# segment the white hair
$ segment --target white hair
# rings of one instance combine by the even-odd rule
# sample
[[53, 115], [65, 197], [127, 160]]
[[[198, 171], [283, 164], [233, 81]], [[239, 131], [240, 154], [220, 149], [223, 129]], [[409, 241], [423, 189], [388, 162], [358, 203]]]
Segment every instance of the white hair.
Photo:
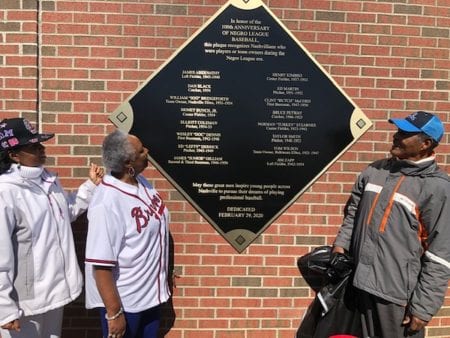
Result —
[[130, 161], [135, 161], [135, 150], [131, 143], [129, 142], [128, 138], [128, 134], [118, 129], [115, 130], [115, 131], [106, 136], [103, 142], [102, 149], [102, 154], [103, 164], [105, 167], [107, 172], [118, 173], [122, 173], [125, 168], [125, 164]]

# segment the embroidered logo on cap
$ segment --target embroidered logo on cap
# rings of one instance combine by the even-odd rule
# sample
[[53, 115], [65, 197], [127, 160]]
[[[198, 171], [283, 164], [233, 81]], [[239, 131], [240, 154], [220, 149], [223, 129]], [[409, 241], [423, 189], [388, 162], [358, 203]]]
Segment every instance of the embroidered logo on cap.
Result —
[[411, 120], [414, 121], [415, 120], [417, 116], [417, 112], [411, 114], [407, 117]]
[[17, 138], [13, 137], [14, 138], [11, 138], [8, 140], [7, 141], [11, 147], [13, 147], [19, 144], [19, 140]]
[[32, 134], [36, 134], [37, 133], [36, 129], [32, 126], [28, 120], [23, 120], [23, 122], [27, 130], [31, 132]]
[[[13, 129], [6, 129], [4, 130], [2, 131], [4, 132], [0, 132], [0, 140], [1, 140], [8, 137], [12, 137], [14, 136], [14, 132]], [[6, 127], [6, 124], [4, 124], [4, 127]]]

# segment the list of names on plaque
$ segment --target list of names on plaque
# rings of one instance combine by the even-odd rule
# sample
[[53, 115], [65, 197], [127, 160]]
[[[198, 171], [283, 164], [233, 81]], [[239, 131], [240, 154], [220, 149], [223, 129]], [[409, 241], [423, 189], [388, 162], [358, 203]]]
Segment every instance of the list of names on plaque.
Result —
[[214, 81], [220, 81], [221, 78], [220, 71], [200, 70], [183, 70], [181, 73], [181, 79], [187, 80], [186, 86], [179, 95], [170, 94], [165, 103], [176, 105], [179, 109], [180, 114], [179, 123], [179, 130], [176, 131], [176, 136], [178, 152], [174, 153], [172, 158], [167, 161], [168, 164], [184, 165], [228, 165], [228, 161], [220, 155], [220, 150], [221, 134], [219, 122], [217, 117], [222, 106], [232, 106], [233, 104], [229, 97], [212, 95], [212, 90], [214, 85]]

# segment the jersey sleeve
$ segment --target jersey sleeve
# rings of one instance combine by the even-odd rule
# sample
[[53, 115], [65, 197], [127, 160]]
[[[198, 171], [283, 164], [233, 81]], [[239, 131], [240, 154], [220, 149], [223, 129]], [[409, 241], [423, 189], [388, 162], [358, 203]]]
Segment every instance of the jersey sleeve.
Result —
[[89, 208], [88, 213], [88, 231], [86, 245], [85, 263], [100, 266], [113, 267], [117, 264], [117, 260], [123, 240], [124, 234], [124, 230], [123, 221], [121, 221], [116, 213], [103, 204], [99, 204]]

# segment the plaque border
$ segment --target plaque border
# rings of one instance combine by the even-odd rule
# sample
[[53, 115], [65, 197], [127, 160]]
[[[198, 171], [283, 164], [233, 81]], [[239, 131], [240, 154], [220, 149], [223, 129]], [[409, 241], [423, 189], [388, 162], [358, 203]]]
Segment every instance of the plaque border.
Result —
[[262, 6], [264, 9], [301, 49], [331, 82], [334, 86], [355, 108], [351, 116], [349, 128], [353, 137], [353, 141], [351, 142], [340, 152], [312, 179], [270, 219], [266, 223], [256, 234], [246, 229], [235, 229], [225, 233], [206, 213], [149, 154], [149, 161], [182, 195], [216, 231], [233, 246], [238, 253], [241, 253], [260, 236], [278, 218], [290, 207], [294, 204], [296, 200], [320, 178], [359, 138], [372, 127], [372, 123], [368, 118], [349, 96], [348, 96], [338, 84], [293, 34], [274, 14], [261, 0], [229, 0], [212, 16], [190, 37], [164, 62], [121, 104], [110, 114], [109, 119], [116, 127], [128, 133], [131, 129], [133, 124], [133, 110], [129, 102], [142, 89], [161, 71], [187, 46], [205, 29], [226, 9], [230, 6], [233, 6], [243, 10], [251, 10]]

